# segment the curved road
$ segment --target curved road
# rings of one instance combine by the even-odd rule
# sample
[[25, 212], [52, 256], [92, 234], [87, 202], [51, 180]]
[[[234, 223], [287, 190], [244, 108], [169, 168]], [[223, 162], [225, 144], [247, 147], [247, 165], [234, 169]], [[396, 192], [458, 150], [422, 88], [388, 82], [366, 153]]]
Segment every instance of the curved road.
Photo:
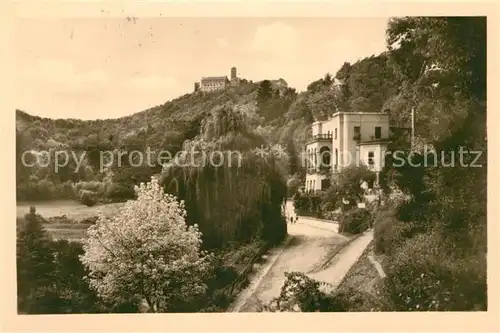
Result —
[[[258, 276], [254, 277], [249, 287], [241, 293], [229, 311], [240, 312], [251, 312], [258, 311], [262, 304], [266, 304], [274, 298], [278, 296], [285, 281], [284, 273], [293, 271], [305, 273], [312, 278], [337, 285], [361, 254], [371, 239], [369, 234], [363, 235], [351, 243], [336, 256], [331, 266], [323, 270], [317, 271], [324, 263], [329, 252], [340, 244], [344, 243], [349, 239], [337, 233], [337, 224], [321, 222], [301, 216], [296, 224], [287, 223], [289, 236], [283, 248], [271, 250], [268, 260], [268, 264], [262, 270]], [[286, 208], [288, 219], [293, 210], [292, 203], [288, 203]]]

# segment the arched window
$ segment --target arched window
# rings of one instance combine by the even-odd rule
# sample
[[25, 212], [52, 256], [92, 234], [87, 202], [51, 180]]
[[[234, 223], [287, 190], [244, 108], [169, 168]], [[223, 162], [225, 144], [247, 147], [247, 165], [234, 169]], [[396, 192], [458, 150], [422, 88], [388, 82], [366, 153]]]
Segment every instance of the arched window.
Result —
[[330, 148], [325, 146], [320, 149], [320, 158], [321, 166], [326, 167], [332, 166], [331, 165], [331, 155]]

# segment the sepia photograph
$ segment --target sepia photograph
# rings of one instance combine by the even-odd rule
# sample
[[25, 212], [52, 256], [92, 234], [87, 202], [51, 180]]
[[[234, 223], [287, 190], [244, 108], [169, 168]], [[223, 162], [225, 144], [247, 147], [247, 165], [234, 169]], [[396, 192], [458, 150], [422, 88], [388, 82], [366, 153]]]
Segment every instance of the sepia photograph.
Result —
[[16, 62], [15, 139], [16, 248], [15, 255], [17, 315], [43, 315], [98, 314], [376, 312], [488, 312], [487, 217], [487, 22], [487, 16], [231, 17], [182, 17], [129, 15], [124, 13], [98, 17], [25, 17], [16, 19], [13, 46]]

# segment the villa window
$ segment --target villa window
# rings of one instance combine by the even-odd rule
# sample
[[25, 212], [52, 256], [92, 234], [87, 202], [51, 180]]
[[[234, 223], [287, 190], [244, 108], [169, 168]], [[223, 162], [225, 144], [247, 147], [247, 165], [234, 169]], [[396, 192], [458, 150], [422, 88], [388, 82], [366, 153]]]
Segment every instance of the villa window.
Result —
[[308, 149], [307, 152], [307, 157], [305, 161], [306, 165], [307, 170], [309, 168], [311, 163], [310, 163], [309, 159], [310, 153], [310, 149]]
[[360, 126], [354, 126], [354, 134], [353, 139], [356, 140], [360, 140], [361, 134], [361, 130]]
[[380, 139], [381, 137], [381, 127], [377, 126], [376, 128], [375, 126], [375, 139]]
[[369, 166], [373, 166], [375, 164], [374, 159], [374, 152], [370, 151], [369, 153], [368, 151], [368, 162]]
[[337, 169], [338, 163], [338, 149], [335, 149], [335, 169]]
[[327, 147], [323, 147], [320, 149], [321, 161], [321, 167], [330, 167], [331, 161], [331, 156], [330, 149]]
[[334, 139], [337, 140], [337, 128], [335, 128], [334, 131]]

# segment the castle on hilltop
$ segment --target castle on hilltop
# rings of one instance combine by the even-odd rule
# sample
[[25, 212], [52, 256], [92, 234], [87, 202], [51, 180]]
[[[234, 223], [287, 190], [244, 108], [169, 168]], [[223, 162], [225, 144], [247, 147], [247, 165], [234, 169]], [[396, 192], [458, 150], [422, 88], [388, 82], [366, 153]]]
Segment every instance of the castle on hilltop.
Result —
[[229, 85], [235, 85], [239, 82], [239, 78], [237, 76], [237, 71], [236, 67], [231, 67], [230, 80], [225, 76], [202, 77], [200, 82], [195, 82], [194, 87], [194, 92], [199, 91], [208, 92], [226, 88]]

